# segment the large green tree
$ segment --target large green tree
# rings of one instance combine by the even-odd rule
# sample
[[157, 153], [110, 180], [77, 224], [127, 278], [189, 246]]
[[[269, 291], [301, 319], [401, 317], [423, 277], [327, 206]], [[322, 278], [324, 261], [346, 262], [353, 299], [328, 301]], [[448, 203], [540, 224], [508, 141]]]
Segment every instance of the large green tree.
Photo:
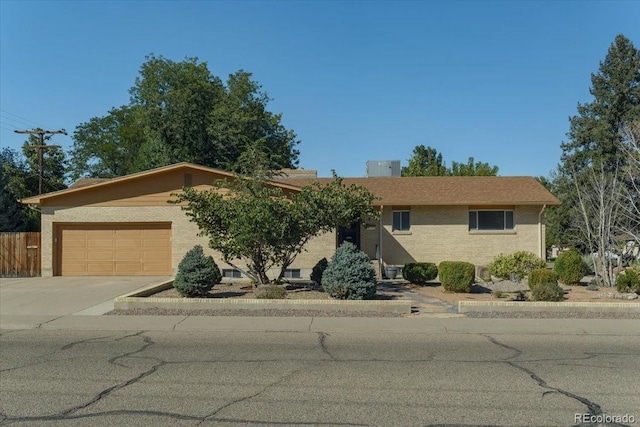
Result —
[[[42, 173], [42, 193], [46, 193], [61, 190], [67, 188], [66, 180], [67, 166], [66, 155], [62, 149], [54, 144], [47, 144], [52, 146], [42, 150], [42, 170], [40, 171], [40, 139], [34, 135], [29, 135], [29, 138], [23, 144], [22, 151], [25, 161], [25, 173], [23, 185], [24, 187], [20, 193], [22, 198], [38, 194], [39, 190], [40, 172]], [[44, 137], [44, 146], [51, 140], [52, 135], [48, 135]]]
[[[217, 188], [207, 191], [198, 191], [187, 187], [177, 197], [176, 202], [187, 202], [183, 209], [200, 230], [200, 234], [209, 238], [210, 247], [221, 253], [224, 261], [235, 268], [242, 270], [258, 284], [269, 283], [268, 270], [279, 267], [280, 273], [274, 280], [282, 280], [286, 269], [303, 250], [305, 245], [314, 237], [362, 219], [376, 218], [379, 212], [372, 207], [373, 195], [362, 187], [353, 185], [348, 187], [336, 175], [330, 184], [306, 186], [300, 191], [283, 189], [269, 180], [268, 168], [258, 166], [251, 175], [238, 175], [233, 179], [220, 181]], [[238, 264], [239, 259], [245, 261], [247, 268], [241, 269]], [[257, 156], [258, 161], [264, 166], [265, 157]]]
[[16, 194], [16, 189], [21, 187], [19, 180], [24, 176], [23, 166], [17, 162], [17, 153], [5, 147], [0, 154], [0, 232], [8, 232], [29, 231], [31, 221], [24, 206], [19, 203], [19, 198]]
[[147, 56], [130, 91], [130, 101], [128, 105], [112, 109], [105, 117], [94, 117], [76, 128], [72, 153], [72, 176], [106, 177], [116, 176], [183, 161], [230, 170], [236, 169], [236, 161], [251, 143], [260, 142], [274, 168], [295, 167], [298, 161], [297, 141], [295, 132], [284, 127], [281, 122], [282, 116], [268, 111], [269, 95], [251, 78], [251, 74], [241, 70], [228, 76], [226, 82], [211, 73], [206, 62], [200, 62], [196, 57], [177, 62], [160, 56]]
[[621, 155], [622, 147], [622, 138], [621, 129], [627, 123], [635, 123], [640, 117], [640, 53], [629, 39], [622, 35], [618, 35], [610, 47], [604, 60], [600, 64], [599, 71], [591, 76], [592, 85], [590, 89], [593, 100], [585, 104], [578, 103], [578, 114], [570, 118], [570, 129], [568, 135], [568, 141], [562, 144], [562, 171], [566, 174], [578, 173], [584, 168], [601, 165], [605, 171], [612, 172], [625, 158]]
[[498, 166], [492, 166], [487, 163], [476, 161], [473, 157], [469, 157], [466, 163], [453, 161], [451, 168], [448, 168], [443, 160], [443, 156], [435, 148], [428, 146], [420, 145], [415, 147], [412, 153], [412, 157], [408, 161], [408, 166], [401, 169], [402, 176], [496, 176], [499, 170]]
[[628, 167], [630, 157], [624, 153], [625, 142], [621, 131], [624, 125], [636, 123], [640, 118], [640, 54], [631, 41], [622, 35], [618, 35], [608, 50], [605, 59], [600, 64], [598, 72], [591, 75], [592, 85], [590, 89], [593, 100], [584, 104], [578, 103], [578, 114], [570, 118], [570, 129], [567, 135], [569, 139], [561, 145], [562, 153], [561, 163], [552, 184], [555, 193], [564, 204], [549, 210], [549, 222], [559, 221], [547, 229], [552, 233], [547, 235], [549, 244], [570, 245], [587, 248], [589, 237], [585, 235], [585, 230], [593, 229], [592, 224], [585, 223], [586, 216], [581, 208], [580, 190], [585, 194], [597, 189], [592, 184], [616, 180], [621, 185], [630, 185], [628, 178], [618, 172]]
[[450, 175], [455, 176], [496, 176], [499, 170], [498, 166], [492, 166], [487, 163], [483, 162], [475, 161], [474, 157], [469, 157], [467, 163], [463, 163], [453, 162], [450, 171]]

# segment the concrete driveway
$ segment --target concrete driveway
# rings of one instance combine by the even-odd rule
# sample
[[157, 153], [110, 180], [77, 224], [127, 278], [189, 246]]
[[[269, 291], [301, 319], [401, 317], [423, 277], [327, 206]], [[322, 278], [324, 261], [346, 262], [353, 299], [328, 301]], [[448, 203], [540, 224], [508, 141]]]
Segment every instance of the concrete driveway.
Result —
[[152, 284], [170, 279], [170, 276], [128, 276], [90, 277], [47, 277], [25, 278], [0, 278], [0, 316], [4, 318], [18, 316], [30, 316], [42, 323], [63, 316], [75, 314], [82, 315], [100, 315], [113, 309], [113, 299], [123, 294]]

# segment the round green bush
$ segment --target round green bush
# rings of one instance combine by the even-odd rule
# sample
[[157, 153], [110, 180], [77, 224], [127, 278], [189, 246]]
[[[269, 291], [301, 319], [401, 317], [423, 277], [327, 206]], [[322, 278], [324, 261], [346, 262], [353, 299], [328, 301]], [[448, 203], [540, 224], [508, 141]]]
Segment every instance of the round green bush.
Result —
[[351, 243], [345, 241], [336, 251], [324, 272], [322, 276], [322, 288], [333, 298], [348, 300], [359, 300], [371, 297], [376, 293], [377, 283], [375, 276], [375, 271], [371, 264], [369, 257], [363, 252], [359, 250]]
[[558, 273], [560, 281], [567, 285], [577, 285], [587, 272], [581, 254], [574, 250], [559, 253], [554, 265], [554, 270]]
[[533, 301], [546, 301], [553, 302], [562, 301], [564, 298], [564, 290], [556, 283], [541, 283], [533, 288], [531, 292]]
[[559, 278], [558, 274], [554, 271], [547, 269], [535, 269], [530, 272], [528, 278], [528, 287], [532, 290], [537, 286], [541, 284], [546, 283], [557, 284]]
[[263, 292], [256, 295], [256, 299], [286, 299], [287, 295], [286, 289], [281, 285], [271, 284]]
[[421, 262], [419, 263], [408, 263], [403, 266], [402, 271], [403, 278], [411, 283], [416, 284], [424, 284], [431, 280], [434, 280], [438, 275], [438, 267], [433, 263]]
[[439, 272], [440, 282], [446, 291], [460, 293], [470, 293], [475, 279], [475, 267], [473, 264], [466, 262], [444, 261], [440, 263], [438, 268]]
[[221, 272], [211, 256], [205, 256], [201, 245], [197, 245], [187, 252], [179, 264], [177, 273], [173, 285], [180, 295], [184, 297], [198, 297], [207, 294], [215, 284], [220, 283], [221, 279]]
[[531, 252], [525, 251], [519, 251], [508, 255], [502, 254], [498, 255], [489, 263], [488, 267], [490, 274], [496, 277], [504, 279], [508, 279], [514, 274], [518, 279], [522, 279], [535, 269], [541, 269], [546, 267], [546, 262]]
[[328, 262], [326, 258], [321, 258], [323, 259], [319, 260], [313, 268], [310, 277], [310, 279], [314, 282], [318, 284], [321, 284], [322, 276], [328, 265]]
[[640, 269], [631, 268], [624, 271], [617, 277], [616, 284], [616, 289], [621, 293], [630, 293], [634, 292], [640, 294]]

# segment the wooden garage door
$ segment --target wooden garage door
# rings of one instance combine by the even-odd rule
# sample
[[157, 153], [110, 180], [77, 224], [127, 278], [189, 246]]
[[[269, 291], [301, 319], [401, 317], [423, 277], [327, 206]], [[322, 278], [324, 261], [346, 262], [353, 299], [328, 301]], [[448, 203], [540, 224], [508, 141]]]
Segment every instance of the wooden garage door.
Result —
[[58, 224], [58, 274], [63, 276], [102, 275], [171, 275], [171, 229], [170, 223], [105, 224], [91, 223], [84, 224]]

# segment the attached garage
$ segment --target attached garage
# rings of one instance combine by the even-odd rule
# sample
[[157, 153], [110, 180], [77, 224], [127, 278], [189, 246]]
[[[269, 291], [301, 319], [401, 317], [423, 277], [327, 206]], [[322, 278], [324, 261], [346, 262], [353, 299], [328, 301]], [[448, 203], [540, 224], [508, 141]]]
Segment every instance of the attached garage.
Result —
[[172, 270], [171, 223], [98, 223], [54, 224], [55, 244], [57, 246], [54, 275], [73, 276], [166, 275], [170, 275]]

